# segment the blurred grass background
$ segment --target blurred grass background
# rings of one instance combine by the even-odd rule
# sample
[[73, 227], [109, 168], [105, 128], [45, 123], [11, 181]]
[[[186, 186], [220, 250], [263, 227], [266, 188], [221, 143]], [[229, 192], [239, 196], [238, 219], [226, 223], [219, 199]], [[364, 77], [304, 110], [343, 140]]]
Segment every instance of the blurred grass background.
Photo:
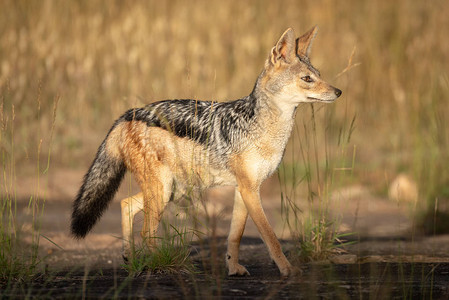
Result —
[[[87, 169], [99, 145], [115, 119], [128, 108], [164, 99], [185, 98], [225, 100], [236, 99], [249, 94], [271, 48], [286, 28], [293, 27], [299, 36], [315, 24], [321, 27], [312, 49], [312, 63], [320, 70], [324, 79], [343, 90], [343, 96], [333, 105], [319, 106], [317, 124], [324, 127], [327, 138], [335, 142], [355, 118], [355, 129], [351, 136], [349, 149], [357, 146], [353, 181], [369, 186], [376, 192], [385, 194], [390, 181], [399, 173], [410, 174], [418, 183], [420, 196], [431, 207], [438, 197], [440, 205], [449, 204], [449, 102], [449, 3], [445, 0], [421, 1], [406, 0], [388, 1], [331, 0], [299, 1], [55, 1], [1, 0], [0, 5], [0, 60], [1, 116], [3, 135], [0, 146], [8, 151], [13, 144], [18, 170], [35, 169], [37, 159], [46, 161], [52, 138], [52, 168], [74, 168]], [[54, 134], [50, 137], [55, 103], [59, 99]], [[360, 65], [339, 75], [347, 66], [354, 49], [352, 62]], [[305, 106], [297, 117], [310, 118], [310, 106]], [[318, 149], [329, 149], [325, 139], [317, 138]], [[50, 134], [43, 138], [37, 132]], [[298, 151], [290, 146], [288, 151]]]

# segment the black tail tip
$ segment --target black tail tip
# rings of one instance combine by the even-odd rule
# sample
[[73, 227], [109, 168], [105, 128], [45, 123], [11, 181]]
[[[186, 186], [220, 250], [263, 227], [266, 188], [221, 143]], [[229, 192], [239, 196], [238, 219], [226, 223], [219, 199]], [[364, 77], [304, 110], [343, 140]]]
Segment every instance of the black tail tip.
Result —
[[79, 240], [83, 239], [85, 238], [87, 234], [79, 232], [74, 232], [72, 229], [71, 234], [71, 235], [74, 239]]
[[76, 219], [73, 219], [71, 225], [71, 235], [76, 239], [81, 239], [85, 238], [90, 229], [89, 226], [86, 226], [86, 223]]

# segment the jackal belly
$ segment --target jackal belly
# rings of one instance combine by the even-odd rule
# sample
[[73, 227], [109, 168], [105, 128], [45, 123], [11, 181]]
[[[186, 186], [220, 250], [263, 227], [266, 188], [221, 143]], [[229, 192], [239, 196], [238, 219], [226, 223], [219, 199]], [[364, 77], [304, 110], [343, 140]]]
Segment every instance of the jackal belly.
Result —
[[236, 185], [236, 181], [235, 177], [228, 169], [220, 168], [215, 165], [210, 163], [210, 157], [206, 154], [201, 155], [201, 152], [198, 151], [186, 159], [182, 158], [178, 159], [171, 169], [174, 176], [174, 179], [178, 187], [182, 186], [186, 189], [193, 188], [199, 188], [201, 189], [215, 186]]

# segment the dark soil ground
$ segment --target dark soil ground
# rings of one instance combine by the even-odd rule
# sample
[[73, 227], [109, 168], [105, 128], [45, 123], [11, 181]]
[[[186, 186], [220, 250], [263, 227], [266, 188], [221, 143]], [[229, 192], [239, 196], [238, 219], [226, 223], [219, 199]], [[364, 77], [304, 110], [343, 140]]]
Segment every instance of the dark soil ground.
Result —
[[[71, 299], [76, 298], [113, 298], [126, 299], [130, 298], [161, 299], [197, 298], [236, 299], [391, 299], [445, 299], [449, 297], [449, 263], [445, 262], [424, 263], [420, 262], [385, 262], [376, 257], [365, 257], [365, 262], [335, 264], [327, 262], [321, 263], [308, 263], [302, 265], [303, 275], [297, 278], [281, 279], [277, 267], [267, 259], [265, 247], [259, 239], [247, 238], [242, 241], [242, 249], [251, 250], [250, 255], [246, 254], [241, 262], [247, 266], [251, 276], [243, 277], [227, 277], [225, 267], [219, 258], [212, 264], [209, 257], [202, 259], [194, 254], [194, 260], [198, 273], [164, 274], [144, 273], [137, 277], [129, 277], [127, 271], [114, 261], [104, 264], [101, 259], [107, 259], [112, 254], [104, 253], [97, 253], [99, 260], [92, 265], [82, 265], [64, 266], [58, 271], [40, 275], [29, 283], [15, 286], [10, 286], [3, 291], [2, 297], [23, 298], [27, 297], [38, 298]], [[218, 239], [217, 257], [224, 257], [224, 239]], [[210, 245], [215, 243], [203, 243], [200, 250], [211, 253]], [[79, 253], [63, 253], [67, 257], [79, 257]]]
[[[196, 273], [160, 274], [145, 272], [136, 277], [130, 277], [124, 267], [121, 255], [120, 206], [116, 200], [85, 240], [78, 241], [71, 238], [69, 232], [72, 194], [76, 193], [76, 188], [67, 192], [68, 195], [57, 195], [56, 199], [67, 199], [47, 201], [41, 221], [39, 250], [42, 261], [39, 274], [27, 283], [12, 282], [0, 288], [1, 298], [45, 298], [66, 299], [119, 298], [176, 299], [180, 298], [257, 299], [449, 299], [449, 236], [422, 236], [410, 233], [411, 222], [406, 209], [401, 209], [398, 204], [375, 198], [360, 187], [344, 191], [351, 195], [342, 194], [345, 202], [334, 209], [341, 215], [342, 224], [347, 226], [349, 231], [358, 233], [352, 237], [355, 244], [346, 247], [344, 253], [322, 262], [306, 263], [300, 265], [304, 275], [295, 278], [281, 279], [277, 268], [270, 260], [265, 246], [258, 236], [255, 226], [249, 221], [242, 242], [240, 252], [240, 261], [252, 275], [245, 277], [227, 277], [224, 261], [226, 246], [226, 234], [229, 227], [229, 214], [232, 201], [216, 201], [213, 208], [221, 207], [215, 219], [209, 226], [214, 228], [192, 245], [191, 257], [196, 267]], [[271, 224], [282, 224], [279, 214], [279, 200], [269, 200], [270, 193], [263, 201]], [[26, 234], [30, 227], [26, 196], [17, 206], [17, 221], [23, 224], [22, 231]], [[287, 254], [293, 247], [289, 238], [285, 236], [282, 244]], [[231, 190], [222, 195], [214, 194], [214, 198], [233, 196]], [[278, 235], [283, 236], [279, 226], [274, 226]], [[78, 186], [77, 182], [62, 186]], [[176, 215], [168, 209], [167, 214]], [[73, 176], [80, 180], [82, 175]]]

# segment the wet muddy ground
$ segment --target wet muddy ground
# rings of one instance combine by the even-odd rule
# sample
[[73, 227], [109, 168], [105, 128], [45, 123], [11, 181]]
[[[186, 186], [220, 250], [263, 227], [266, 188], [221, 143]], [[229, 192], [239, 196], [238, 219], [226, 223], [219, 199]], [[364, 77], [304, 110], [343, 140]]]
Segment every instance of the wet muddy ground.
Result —
[[[75, 188], [64, 195], [56, 195], [58, 200], [47, 201], [40, 223], [41, 235], [39, 249], [42, 262], [38, 276], [26, 283], [11, 283], [1, 288], [0, 293], [1, 297], [22, 298], [51, 298], [62, 299], [121, 298], [176, 299], [180, 298], [249, 299], [443, 299], [449, 298], [449, 236], [422, 236], [410, 233], [411, 221], [405, 210], [394, 203], [373, 197], [364, 188], [356, 187], [340, 194], [345, 203], [334, 202], [334, 209], [341, 217], [342, 226], [355, 233], [351, 238], [355, 243], [345, 248], [345, 253], [322, 262], [306, 263], [300, 265], [304, 275], [295, 278], [281, 279], [277, 268], [271, 261], [265, 246], [259, 237], [254, 225], [249, 221], [241, 244], [240, 259], [242, 264], [246, 266], [251, 275], [246, 277], [227, 277], [224, 261], [226, 247], [226, 236], [229, 226], [232, 201], [218, 200], [210, 208], [216, 217], [201, 239], [192, 244], [191, 256], [196, 268], [196, 273], [166, 274], [143, 273], [136, 277], [130, 277], [124, 268], [121, 256], [120, 205], [116, 199], [94, 229], [85, 240], [78, 241], [71, 238], [69, 232], [71, 205], [70, 195], [76, 193]], [[278, 199], [269, 199], [270, 193], [263, 204], [287, 254], [293, 247], [282, 226]], [[30, 227], [27, 200], [19, 201], [17, 208], [17, 221], [23, 224], [22, 229], [25, 234]], [[212, 195], [215, 199], [232, 197], [232, 190]], [[179, 210], [168, 208], [167, 214], [179, 216]]]
[[[182, 298], [195, 299], [345, 299], [443, 299], [449, 298], [449, 262], [414, 262], [410, 261], [400, 262], [400, 256], [392, 257], [366, 256], [356, 262], [336, 264], [327, 262], [302, 264], [303, 275], [297, 278], [281, 279], [277, 267], [268, 259], [265, 247], [259, 239], [247, 238], [242, 241], [242, 247], [245, 252], [241, 262], [247, 266], [251, 276], [241, 277], [227, 277], [222, 259], [224, 255], [224, 239], [218, 239], [218, 247], [213, 251], [209, 248], [212, 242], [194, 246], [199, 251], [218, 254], [211, 264], [210, 256], [202, 259], [192, 251], [197, 273], [165, 274], [156, 274], [144, 273], [136, 277], [130, 277], [114, 254], [117, 251], [107, 252], [64, 253], [61, 251], [58, 255], [61, 262], [74, 257], [74, 265], [62, 263], [58, 271], [51, 271], [36, 278], [31, 283], [16, 287], [11, 286], [4, 291], [2, 296], [67, 299], [117, 298], [122, 299], [136, 298], [155, 299], [178, 299]], [[78, 265], [78, 259], [86, 259], [91, 262], [84, 265]], [[424, 256], [416, 257], [422, 260]]]

